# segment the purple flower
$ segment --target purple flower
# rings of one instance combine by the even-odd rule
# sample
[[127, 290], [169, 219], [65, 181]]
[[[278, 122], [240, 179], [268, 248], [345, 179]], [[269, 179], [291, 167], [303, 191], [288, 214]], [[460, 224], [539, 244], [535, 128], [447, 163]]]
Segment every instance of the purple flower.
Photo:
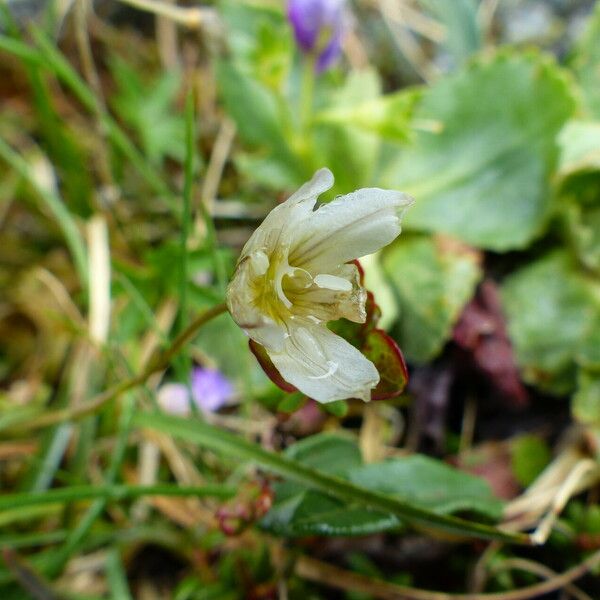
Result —
[[[217, 370], [198, 367], [192, 370], [190, 383], [191, 399], [201, 412], [215, 412], [220, 408], [232, 397], [234, 390], [230, 381]], [[188, 388], [185, 384], [177, 383], [167, 383], [159, 389], [157, 397], [158, 403], [164, 411], [172, 414], [184, 416], [190, 414], [190, 393]]]
[[233, 387], [229, 380], [225, 377], [217, 370], [198, 367], [192, 370], [191, 381], [191, 388], [193, 400], [200, 409], [206, 412], [214, 412], [223, 406], [233, 394]]
[[294, 30], [295, 37], [299, 47], [306, 53], [313, 54], [317, 57], [317, 70], [322, 71], [332, 64], [337, 58], [341, 51], [341, 43], [344, 29], [343, 16], [343, 11], [345, 0], [288, 0], [288, 18]]

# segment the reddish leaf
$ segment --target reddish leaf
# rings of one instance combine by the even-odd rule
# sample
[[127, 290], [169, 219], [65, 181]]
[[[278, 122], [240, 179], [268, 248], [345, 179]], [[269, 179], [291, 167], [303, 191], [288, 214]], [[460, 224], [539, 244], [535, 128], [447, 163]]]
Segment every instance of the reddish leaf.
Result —
[[517, 496], [519, 492], [519, 485], [514, 475], [511, 463], [510, 447], [506, 443], [490, 442], [485, 442], [450, 460], [450, 462], [459, 468], [487, 480], [496, 496], [500, 498], [508, 500]]
[[408, 372], [404, 358], [400, 349], [393, 339], [381, 329], [375, 329], [368, 332], [362, 350], [366, 357], [374, 363], [380, 375], [380, 382], [372, 392], [372, 400], [378, 400], [389, 399], [399, 396], [405, 388], [408, 381]]
[[250, 349], [258, 361], [263, 370], [273, 383], [286, 392], [294, 392], [298, 391], [296, 387], [288, 383], [281, 375], [277, 369], [273, 364], [264, 347], [260, 344], [251, 339], [250, 338], [249, 343]]
[[365, 305], [366, 311], [366, 321], [362, 326], [363, 334], [367, 334], [371, 330], [375, 329], [381, 317], [381, 310], [379, 306], [376, 302], [374, 296], [372, 292], [368, 291]]
[[521, 382], [512, 347], [508, 336], [497, 287], [492, 281], [488, 280], [481, 285], [477, 295], [465, 308], [453, 332], [453, 339], [463, 350], [469, 353], [474, 364], [500, 393], [518, 406], [524, 406], [528, 400], [528, 395]]

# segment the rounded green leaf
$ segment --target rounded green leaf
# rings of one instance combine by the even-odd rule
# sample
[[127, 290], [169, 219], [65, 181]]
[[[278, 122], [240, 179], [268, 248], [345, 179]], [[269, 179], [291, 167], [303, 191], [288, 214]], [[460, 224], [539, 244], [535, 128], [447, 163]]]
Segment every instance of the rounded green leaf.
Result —
[[414, 126], [420, 128], [414, 146], [406, 150], [391, 166], [386, 184], [403, 190], [415, 197], [416, 202], [407, 215], [404, 225], [414, 229], [450, 233], [473, 245], [499, 251], [523, 247], [542, 230], [549, 207], [549, 178], [556, 160], [556, 136], [565, 121], [574, 112], [575, 102], [563, 73], [550, 59], [533, 53], [517, 55], [505, 52], [478, 61], [454, 76], [439, 81], [426, 91], [413, 121]]
[[481, 276], [478, 253], [467, 247], [447, 239], [418, 236], [404, 236], [383, 253], [382, 265], [389, 278], [399, 304], [400, 317], [394, 332], [407, 359], [418, 362], [426, 362], [439, 353], [451, 334], [451, 330], [463, 307], [472, 296], [476, 285]]
[[568, 393], [574, 388], [577, 365], [593, 363], [594, 357], [600, 358], [593, 342], [598, 330], [596, 324], [600, 322], [600, 286], [582, 271], [576, 261], [566, 252], [556, 251], [526, 266], [507, 278], [502, 289], [503, 307], [507, 316], [509, 332], [524, 379], [529, 382], [556, 394]]

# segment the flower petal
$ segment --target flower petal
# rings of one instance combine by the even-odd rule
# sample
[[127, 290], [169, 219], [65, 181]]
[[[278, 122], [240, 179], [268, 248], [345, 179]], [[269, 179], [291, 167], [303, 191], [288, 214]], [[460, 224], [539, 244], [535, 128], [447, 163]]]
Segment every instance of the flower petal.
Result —
[[400, 232], [400, 220], [406, 208], [412, 204], [412, 198], [401, 192], [371, 188], [366, 188], [338, 198], [315, 211], [296, 228], [297, 232], [290, 248], [289, 260], [290, 264], [307, 269], [312, 272], [330, 272], [342, 264], [375, 252], [395, 239]]
[[303, 323], [291, 327], [282, 352], [267, 351], [273, 363], [285, 380], [307, 395], [320, 402], [330, 402], [343, 399], [358, 398], [369, 402], [372, 390], [379, 381], [379, 375], [373, 363], [367, 359], [352, 345], [323, 326]]
[[304, 184], [291, 196], [283, 203], [275, 207], [267, 216], [245, 244], [240, 256], [240, 260], [252, 252], [260, 251], [269, 255], [272, 251], [286, 236], [288, 232], [298, 228], [302, 222], [313, 214], [312, 210], [319, 195], [332, 187], [334, 180], [333, 175], [329, 169], [323, 168], [315, 173], [312, 179]]
[[[264, 266], [262, 256], [255, 252], [248, 255], [238, 263], [236, 272], [227, 289], [226, 298], [229, 312], [235, 321], [246, 333], [250, 337], [266, 347], [277, 351], [283, 349], [286, 333], [285, 328], [277, 323], [269, 315], [262, 312], [257, 304], [255, 295], [256, 279], [263, 276], [257, 274]], [[278, 306], [274, 302], [273, 307]]]
[[366, 300], [366, 292], [360, 283], [360, 273], [355, 264], [344, 264], [329, 275], [319, 274], [314, 279], [312, 285], [306, 286], [295, 286], [296, 278], [287, 281], [286, 291], [293, 304], [295, 314], [313, 321], [328, 322], [342, 317], [357, 323], [364, 323], [366, 318], [365, 304]]

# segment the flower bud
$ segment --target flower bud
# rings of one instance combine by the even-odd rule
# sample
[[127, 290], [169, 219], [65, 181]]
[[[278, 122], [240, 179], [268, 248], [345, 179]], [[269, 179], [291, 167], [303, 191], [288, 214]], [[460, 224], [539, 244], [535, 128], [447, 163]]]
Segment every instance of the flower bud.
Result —
[[341, 43], [344, 30], [344, 0], [288, 0], [288, 18], [293, 28], [297, 44], [303, 52], [313, 55], [316, 59], [316, 66], [318, 71], [323, 71], [337, 59], [341, 51]]

